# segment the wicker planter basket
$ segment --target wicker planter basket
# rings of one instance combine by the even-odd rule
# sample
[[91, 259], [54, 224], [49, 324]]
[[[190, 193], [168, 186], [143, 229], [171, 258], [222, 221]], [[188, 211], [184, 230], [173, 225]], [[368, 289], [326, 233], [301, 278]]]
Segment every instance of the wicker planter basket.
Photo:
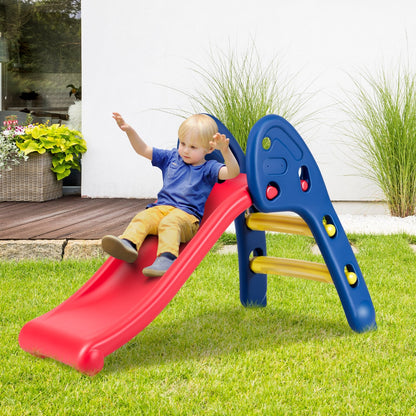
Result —
[[13, 167], [11, 171], [2, 171], [0, 179], [0, 201], [33, 201], [40, 202], [59, 198], [63, 196], [62, 181], [57, 181], [55, 173], [50, 170], [51, 166], [52, 156], [48, 153], [41, 154], [35, 153], [31, 153], [27, 161]]

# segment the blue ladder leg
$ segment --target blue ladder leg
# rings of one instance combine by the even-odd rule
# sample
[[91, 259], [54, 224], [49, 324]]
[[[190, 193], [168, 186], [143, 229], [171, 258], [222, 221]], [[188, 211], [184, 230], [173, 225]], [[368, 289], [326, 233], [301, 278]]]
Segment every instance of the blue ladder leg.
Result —
[[267, 306], [267, 275], [254, 273], [250, 268], [249, 264], [251, 255], [266, 255], [266, 247], [265, 232], [261, 231], [254, 231], [249, 229], [246, 225], [245, 212], [235, 219], [236, 237], [237, 235], [238, 250], [239, 272], [240, 278], [240, 300], [243, 306]]

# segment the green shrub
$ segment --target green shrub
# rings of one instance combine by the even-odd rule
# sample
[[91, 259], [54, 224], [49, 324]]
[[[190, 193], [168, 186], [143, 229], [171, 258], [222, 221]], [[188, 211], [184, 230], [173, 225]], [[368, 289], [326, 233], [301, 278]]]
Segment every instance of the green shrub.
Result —
[[56, 174], [58, 181], [68, 176], [72, 169], [80, 170], [80, 157], [87, 149], [86, 143], [79, 131], [69, 129], [66, 125], [51, 124], [53, 125], [41, 124], [24, 129], [25, 133], [16, 137], [16, 146], [27, 155], [33, 152], [37, 152], [41, 154], [48, 152], [52, 154], [52, 166], [51, 170]]

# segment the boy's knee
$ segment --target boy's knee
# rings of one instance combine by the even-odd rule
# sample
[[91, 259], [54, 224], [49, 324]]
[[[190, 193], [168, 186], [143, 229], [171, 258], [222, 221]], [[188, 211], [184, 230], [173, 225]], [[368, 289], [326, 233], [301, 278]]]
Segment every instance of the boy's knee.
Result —
[[198, 228], [199, 223], [197, 219], [189, 214], [178, 209], [173, 211], [162, 220], [159, 225], [159, 234], [166, 230], [175, 231], [182, 242], [188, 241], [195, 233]]

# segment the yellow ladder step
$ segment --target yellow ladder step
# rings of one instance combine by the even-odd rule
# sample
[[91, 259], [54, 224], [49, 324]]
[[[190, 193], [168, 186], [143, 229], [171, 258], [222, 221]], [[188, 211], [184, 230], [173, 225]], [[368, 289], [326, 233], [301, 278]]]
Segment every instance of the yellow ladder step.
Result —
[[313, 235], [309, 227], [301, 217], [276, 213], [266, 213], [256, 212], [247, 216], [246, 221], [247, 227], [253, 230], [264, 231], [271, 231], [294, 234], [297, 234], [309, 236], [313, 236]]
[[318, 281], [328, 283], [333, 283], [331, 276], [325, 264], [300, 260], [281, 258], [266, 256], [259, 256], [253, 258], [250, 262], [250, 268], [254, 273], [267, 274], [276, 274]]

